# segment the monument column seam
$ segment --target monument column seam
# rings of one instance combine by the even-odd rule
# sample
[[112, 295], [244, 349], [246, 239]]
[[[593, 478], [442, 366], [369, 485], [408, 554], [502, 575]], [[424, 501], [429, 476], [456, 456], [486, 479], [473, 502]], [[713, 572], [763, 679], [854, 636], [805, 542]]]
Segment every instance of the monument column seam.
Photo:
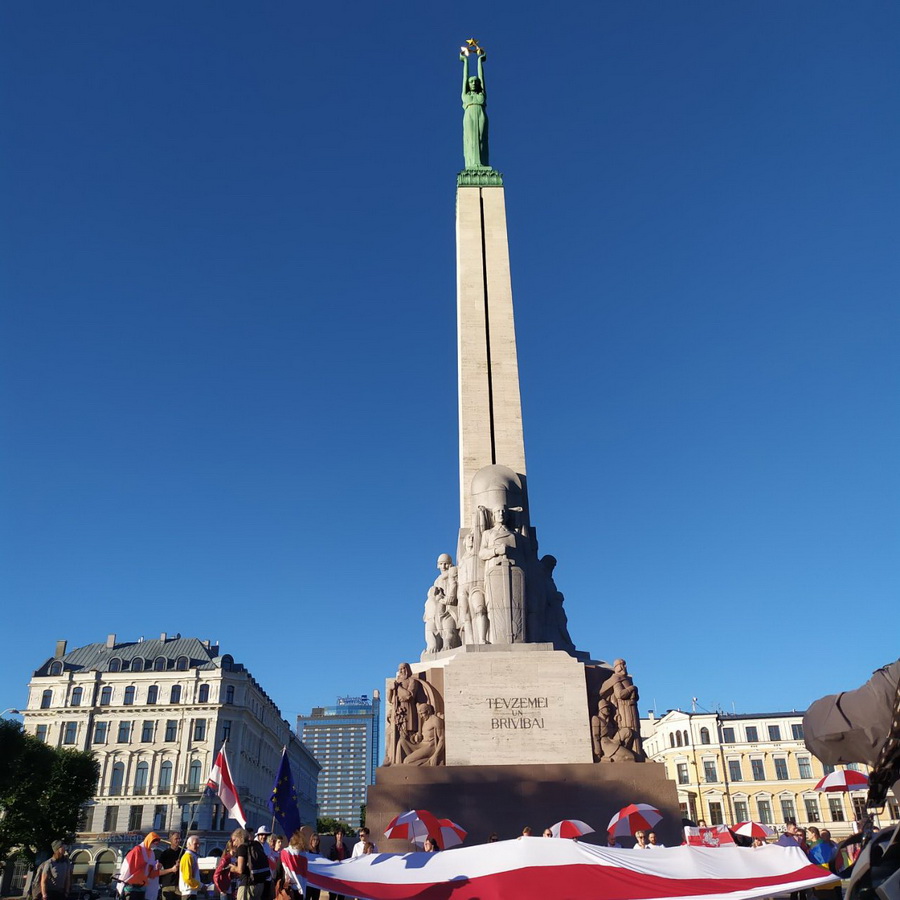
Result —
[[481, 234], [482, 269], [483, 283], [485, 334], [485, 352], [487, 363], [487, 381], [489, 430], [491, 454], [491, 464], [497, 464], [493, 379], [491, 349], [491, 328], [487, 254], [485, 234], [485, 221], [483, 189], [479, 188], [479, 202]]

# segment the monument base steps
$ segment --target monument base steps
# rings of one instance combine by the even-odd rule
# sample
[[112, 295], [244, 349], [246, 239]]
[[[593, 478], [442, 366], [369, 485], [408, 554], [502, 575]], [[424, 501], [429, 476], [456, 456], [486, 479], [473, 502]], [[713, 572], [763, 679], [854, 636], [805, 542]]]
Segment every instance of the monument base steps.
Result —
[[545, 828], [565, 818], [581, 819], [597, 830], [583, 840], [605, 846], [607, 825], [614, 814], [628, 803], [648, 803], [660, 810], [664, 818], [655, 830], [661, 842], [670, 847], [682, 842], [681, 817], [675, 784], [666, 778], [664, 764], [619, 762], [611, 763], [416, 767], [403, 765], [377, 768], [375, 785], [368, 789], [366, 822], [380, 851], [405, 853], [411, 849], [406, 841], [389, 841], [382, 835], [393, 817], [409, 809], [427, 809], [439, 818], [449, 818], [468, 832], [467, 845], [487, 842], [490, 833], [496, 832], [501, 840], [519, 836], [527, 824], [538, 837]]

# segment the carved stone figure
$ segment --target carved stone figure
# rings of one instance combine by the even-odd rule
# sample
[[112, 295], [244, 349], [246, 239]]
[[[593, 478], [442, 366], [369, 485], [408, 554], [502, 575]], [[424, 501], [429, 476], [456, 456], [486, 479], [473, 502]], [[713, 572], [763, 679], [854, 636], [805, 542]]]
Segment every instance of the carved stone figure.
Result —
[[462, 93], [461, 97], [464, 110], [463, 125], [463, 145], [465, 166], [465, 170], [489, 169], [488, 119], [486, 109], [486, 96], [483, 67], [486, 56], [482, 50], [477, 48], [477, 76], [469, 76], [469, 55], [467, 51], [460, 54], [463, 65]]
[[530, 640], [543, 639], [552, 642], [557, 649], [562, 649], [572, 652], [576, 649], [568, 631], [567, 616], [563, 607], [564, 595], [557, 589], [553, 576], [553, 572], [557, 564], [556, 558], [551, 555], [546, 555], [539, 560], [545, 573], [546, 581], [545, 607], [544, 612], [545, 617], [542, 638], [529, 638]]
[[423, 766], [428, 765], [439, 765], [443, 763], [444, 741], [444, 720], [436, 714], [434, 707], [430, 703], [418, 704], [417, 710], [420, 726], [419, 730], [416, 734], [402, 740], [402, 764], [407, 765]]
[[452, 563], [452, 558], [447, 554], [441, 554], [436, 562], [439, 574], [427, 594], [424, 613], [426, 652], [433, 653], [443, 649], [451, 649], [460, 645], [457, 619], [458, 611], [458, 581], [457, 568]]
[[439, 604], [430, 588], [425, 601], [423, 617], [426, 652], [432, 654], [437, 652], [442, 648], [442, 643]]
[[600, 688], [600, 699], [612, 702], [616, 710], [616, 722], [619, 730], [626, 729], [631, 732], [630, 745], [637, 757], [643, 759], [643, 754], [637, 705], [639, 698], [638, 690], [627, 671], [625, 659], [615, 659], [613, 675], [606, 679]]
[[598, 704], [598, 712], [591, 720], [592, 743], [595, 756], [598, 761], [608, 762], [623, 761], [637, 761], [637, 756], [633, 750], [634, 734], [629, 728], [619, 727], [616, 722], [615, 715], [616, 711], [614, 705], [608, 700], [600, 700]]
[[433, 711], [432, 715], [440, 720], [440, 724], [431, 726], [428, 730], [429, 734], [438, 728], [441, 737], [440, 752], [430, 764], [441, 764], [443, 760], [443, 700], [432, 685], [422, 677], [414, 675], [410, 665], [404, 662], [400, 664], [395, 680], [388, 688], [387, 694], [386, 735], [386, 753], [382, 765], [387, 766], [406, 763], [408, 756], [422, 744], [424, 721], [422, 717], [423, 708], [427, 706]]
[[523, 565], [524, 547], [522, 537], [506, 526], [508, 512], [504, 506], [492, 510], [493, 527], [483, 533], [479, 555], [485, 563], [485, 597], [490, 626], [491, 644], [521, 643], [525, 641], [525, 577]]
[[488, 620], [484, 586], [484, 564], [479, 555], [476, 543], [476, 531], [468, 533], [464, 540], [464, 554], [458, 564], [458, 616], [461, 640], [467, 644], [486, 644], [488, 635]]
[[417, 704], [427, 702], [423, 682], [413, 675], [410, 665], [404, 662], [400, 664], [394, 683], [388, 688], [387, 704], [386, 753], [383, 765], [388, 766], [402, 761], [402, 743], [420, 730], [416, 708]]

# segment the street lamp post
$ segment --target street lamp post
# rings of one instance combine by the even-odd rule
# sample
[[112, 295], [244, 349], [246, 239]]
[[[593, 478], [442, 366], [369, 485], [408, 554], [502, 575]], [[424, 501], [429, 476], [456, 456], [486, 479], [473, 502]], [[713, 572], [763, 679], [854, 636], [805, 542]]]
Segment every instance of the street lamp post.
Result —
[[0, 712], [0, 718], [2, 718], [9, 713], [16, 715], [20, 715], [21, 711], [15, 708], [9, 708]]

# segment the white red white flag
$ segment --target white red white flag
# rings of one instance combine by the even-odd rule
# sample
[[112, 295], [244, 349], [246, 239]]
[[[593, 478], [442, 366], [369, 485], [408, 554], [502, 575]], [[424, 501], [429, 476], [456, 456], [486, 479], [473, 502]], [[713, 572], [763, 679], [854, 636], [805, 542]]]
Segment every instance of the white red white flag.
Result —
[[240, 802], [237, 791], [230, 772], [224, 744], [216, 758], [207, 781], [207, 787], [215, 792], [231, 816], [236, 819], [245, 829], [247, 820]]
[[308, 882], [336, 894], [373, 900], [445, 900], [452, 895], [453, 900], [547, 900], [661, 900], [666, 897], [687, 900], [745, 900], [790, 891], [798, 891], [835, 880], [819, 866], [812, 865], [800, 849], [770, 845], [756, 849], [733, 846], [716, 848], [682, 846], [649, 852], [598, 847], [571, 840], [525, 837], [514, 840], [464, 847], [436, 853], [372, 854], [343, 862], [331, 862], [321, 857], [310, 857]]
[[289, 847], [281, 850], [280, 857], [282, 867], [292, 887], [299, 892], [302, 897], [305, 893], [307, 885], [308, 865], [308, 858], [302, 851]]
[[697, 827], [685, 826], [684, 831], [686, 843], [692, 846], [699, 846], [716, 847], [735, 844], [734, 838], [726, 825], [715, 826]]

